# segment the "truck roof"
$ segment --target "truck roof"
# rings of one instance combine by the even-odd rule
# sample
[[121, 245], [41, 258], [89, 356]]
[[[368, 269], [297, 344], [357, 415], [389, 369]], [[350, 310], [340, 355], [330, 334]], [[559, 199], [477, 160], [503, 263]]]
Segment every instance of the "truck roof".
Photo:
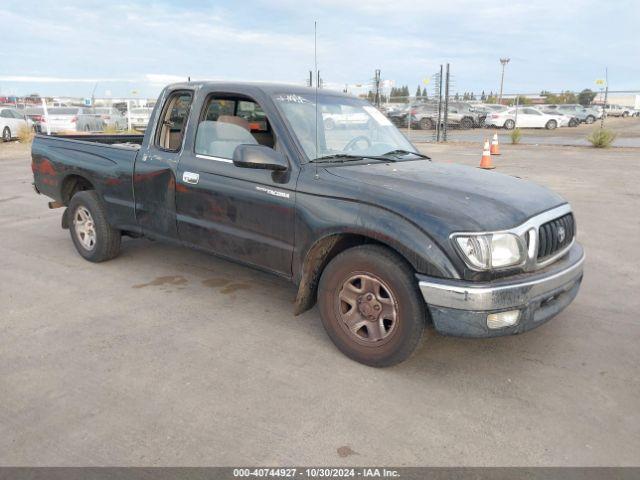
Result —
[[[316, 89], [312, 87], [302, 86], [296, 84], [263, 82], [245, 82], [223, 81], [192, 81], [190, 82], [182, 82], [170, 84], [167, 88], [195, 88], [221, 88], [238, 89], [248, 91], [261, 91], [267, 94], [283, 93], [306, 94], [311, 94], [315, 93]], [[322, 89], [320, 91], [325, 94], [348, 97], [354, 97], [339, 91]]]

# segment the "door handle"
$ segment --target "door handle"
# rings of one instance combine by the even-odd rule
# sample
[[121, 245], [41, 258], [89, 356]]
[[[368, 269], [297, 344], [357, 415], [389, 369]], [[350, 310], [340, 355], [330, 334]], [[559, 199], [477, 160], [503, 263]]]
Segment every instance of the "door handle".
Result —
[[191, 184], [198, 184], [199, 180], [199, 174], [197, 173], [185, 171], [182, 178], [183, 182]]

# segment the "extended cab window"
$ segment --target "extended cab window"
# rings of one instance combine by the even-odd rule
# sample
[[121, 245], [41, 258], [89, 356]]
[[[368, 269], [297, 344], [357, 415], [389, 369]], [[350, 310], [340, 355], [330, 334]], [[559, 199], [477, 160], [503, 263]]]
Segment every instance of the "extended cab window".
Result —
[[211, 97], [205, 104], [196, 134], [195, 151], [198, 154], [227, 159], [232, 159], [234, 150], [238, 145], [247, 144], [261, 144], [273, 148], [275, 140], [265, 113], [255, 101], [236, 99]]
[[171, 95], [166, 102], [161, 115], [156, 140], [156, 145], [160, 148], [167, 150], [176, 152], [180, 150], [182, 143], [192, 100], [192, 94], [189, 92], [179, 92]]

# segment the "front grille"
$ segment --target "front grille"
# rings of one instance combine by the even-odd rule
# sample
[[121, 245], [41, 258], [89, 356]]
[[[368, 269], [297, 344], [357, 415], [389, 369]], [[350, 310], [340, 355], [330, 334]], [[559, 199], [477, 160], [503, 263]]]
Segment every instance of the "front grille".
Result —
[[[553, 255], [567, 246], [571, 243], [575, 235], [575, 224], [572, 212], [540, 226], [538, 234], [538, 247], [537, 260], [542, 260]], [[564, 229], [565, 235], [561, 242], [560, 238], [562, 229]]]

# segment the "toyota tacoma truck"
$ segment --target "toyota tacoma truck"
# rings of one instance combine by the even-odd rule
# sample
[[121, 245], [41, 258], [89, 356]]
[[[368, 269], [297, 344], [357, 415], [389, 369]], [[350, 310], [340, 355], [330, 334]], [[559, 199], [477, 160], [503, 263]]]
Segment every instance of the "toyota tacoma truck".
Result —
[[[31, 148], [35, 191], [51, 198], [50, 207], [65, 207], [60, 224], [69, 231], [78, 253], [90, 262], [102, 262], [117, 256], [123, 236], [144, 237], [178, 243], [290, 279], [298, 287], [293, 312], [298, 315], [317, 304], [324, 328], [337, 347], [349, 357], [370, 366], [388, 366], [406, 360], [419, 345], [427, 322], [442, 334], [465, 337], [491, 337], [521, 333], [541, 325], [567, 307], [577, 295], [583, 274], [584, 250], [576, 240], [576, 222], [570, 205], [560, 196], [529, 181], [487, 170], [435, 162], [418, 151], [379, 111], [364, 100], [338, 93], [288, 85], [214, 82], [188, 82], [168, 86], [162, 91], [144, 135], [37, 135]], [[323, 111], [368, 117], [369, 121], [326, 127]]]

